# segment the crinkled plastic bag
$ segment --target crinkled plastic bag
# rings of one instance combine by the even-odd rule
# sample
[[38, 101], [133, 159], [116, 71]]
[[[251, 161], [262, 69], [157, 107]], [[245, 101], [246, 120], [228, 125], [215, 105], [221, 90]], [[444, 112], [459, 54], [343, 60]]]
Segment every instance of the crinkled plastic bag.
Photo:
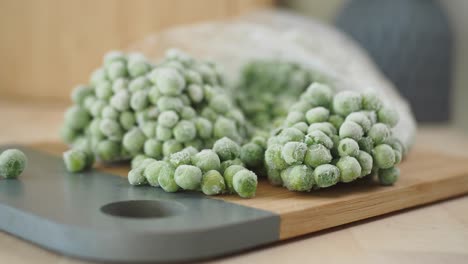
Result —
[[177, 48], [185, 51], [197, 57], [212, 60], [222, 66], [227, 78], [228, 83], [235, 83], [239, 76], [242, 67], [248, 62], [254, 59], [278, 59], [300, 63], [323, 76], [338, 90], [350, 89], [358, 91], [373, 90], [388, 104], [398, 110], [400, 117], [400, 121], [394, 129], [394, 133], [404, 144], [408, 149], [413, 144], [416, 132], [416, 123], [408, 104], [398, 93], [395, 88], [379, 71], [364, 51], [353, 41], [333, 27], [319, 23], [309, 18], [282, 11], [267, 10], [253, 13], [233, 20], [220, 22], [204, 23], [174, 28], [152, 35], [131, 47], [132, 50], [140, 51], [154, 60], [161, 58], [165, 51], [170, 48]]

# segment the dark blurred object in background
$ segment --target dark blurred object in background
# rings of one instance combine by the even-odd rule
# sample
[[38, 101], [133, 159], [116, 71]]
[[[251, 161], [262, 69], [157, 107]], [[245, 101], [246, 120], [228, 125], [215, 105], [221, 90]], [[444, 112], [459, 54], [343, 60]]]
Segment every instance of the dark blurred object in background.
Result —
[[409, 100], [417, 120], [421, 122], [435, 122], [448, 121], [450, 117], [450, 96], [452, 88], [452, 36], [449, 21], [437, 1], [429, 0], [351, 0], [346, 3], [337, 16], [336, 25], [350, 35], [366, 49], [382, 71], [397, 87], [403, 96]]

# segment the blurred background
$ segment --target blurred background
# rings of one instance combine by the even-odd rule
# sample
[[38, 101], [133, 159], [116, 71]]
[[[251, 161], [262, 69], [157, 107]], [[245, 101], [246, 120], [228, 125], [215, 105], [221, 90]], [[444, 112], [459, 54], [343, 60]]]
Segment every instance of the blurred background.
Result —
[[398, 88], [401, 94], [410, 101], [418, 121], [422, 123], [447, 123], [468, 132], [468, 120], [465, 116], [468, 111], [468, 75], [464, 74], [468, 69], [468, 18], [465, 14], [468, 10], [468, 0], [433, 1], [429, 0], [329, 0], [325, 1], [287, 0], [142, 0], [135, 1], [125, 0], [0, 0], [0, 59], [0, 111], [11, 111], [12, 102], [18, 102], [21, 107], [33, 102], [46, 105], [69, 103], [69, 93], [75, 85], [87, 81], [92, 70], [99, 66], [103, 54], [110, 49], [123, 49], [151, 33], [173, 26], [209, 20], [220, 20], [244, 14], [260, 8], [279, 7], [335, 25], [347, 33], [366, 49], [382, 71]]

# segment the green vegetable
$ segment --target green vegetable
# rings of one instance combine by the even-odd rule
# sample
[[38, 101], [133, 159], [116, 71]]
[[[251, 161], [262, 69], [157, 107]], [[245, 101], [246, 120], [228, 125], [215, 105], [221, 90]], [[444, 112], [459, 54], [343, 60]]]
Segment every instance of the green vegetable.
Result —
[[320, 144], [315, 144], [317, 145], [312, 145], [307, 148], [306, 154], [304, 160], [304, 164], [305, 164], [313, 168], [317, 167], [320, 165], [330, 163], [332, 159], [332, 156], [330, 150], [324, 146]]
[[329, 164], [324, 164], [315, 168], [314, 173], [313, 171], [314, 180], [315, 184], [320, 188], [324, 188], [332, 186], [336, 184], [340, 181], [340, 172], [339, 168], [333, 165]]
[[359, 147], [358, 143], [354, 140], [350, 138], [341, 139], [338, 145], [338, 153], [340, 157], [351, 156], [355, 157], [358, 156], [359, 152]]
[[385, 144], [382, 144], [377, 146], [373, 149], [372, 153], [373, 159], [374, 157], [375, 164], [378, 168], [385, 169], [386, 169], [390, 168], [394, 166], [396, 161], [395, 157], [395, 153], [394, 151], [389, 145]]
[[212, 150], [205, 149], [200, 152], [196, 154], [192, 157], [192, 164], [196, 166], [202, 170], [204, 172], [206, 172], [210, 170], [215, 170], [219, 171], [221, 167], [219, 156]]
[[202, 179], [202, 171], [198, 167], [190, 165], [179, 165], [175, 171], [174, 175], [174, 179], [178, 186], [185, 190], [196, 190], [200, 188]]
[[211, 170], [206, 172], [203, 176], [201, 184], [201, 189], [204, 194], [209, 195], [215, 195], [220, 194], [224, 192], [226, 188], [225, 182], [223, 177], [218, 171], [214, 170]]
[[89, 161], [88, 156], [88, 155], [85, 151], [72, 149], [63, 153], [63, 158], [67, 171], [75, 173], [76, 172], [80, 172], [84, 170], [89, 166], [88, 161]]
[[362, 98], [360, 94], [356, 92], [352, 91], [341, 91], [334, 96], [333, 101], [333, 108], [334, 112], [340, 115], [345, 116], [346, 116], [354, 112], [361, 110], [362, 106]]
[[383, 169], [379, 169], [378, 173], [378, 177], [380, 184], [385, 185], [393, 185], [398, 179], [400, 175], [400, 171], [399, 169], [395, 167], [390, 167], [392, 168]]
[[241, 197], [245, 198], [249, 198], [254, 197], [256, 192], [257, 186], [257, 178], [256, 174], [251, 171], [245, 169], [239, 171], [233, 176], [232, 183], [235, 192]]
[[27, 158], [25, 154], [21, 151], [17, 149], [9, 149], [4, 151], [0, 155], [0, 176], [7, 178], [16, 178], [23, 172], [27, 165]]
[[241, 152], [241, 148], [236, 142], [229, 138], [225, 137], [223, 137], [215, 142], [213, 146], [213, 150], [219, 157], [221, 161], [231, 160], [235, 159], [239, 157]]
[[309, 167], [305, 165], [294, 165], [281, 172], [281, 177], [283, 184], [288, 190], [295, 191], [308, 191], [313, 187], [314, 181], [313, 170]]
[[360, 177], [361, 173], [361, 167], [357, 159], [353, 157], [349, 156], [344, 156], [346, 157], [341, 157], [336, 164], [340, 171], [341, 181], [344, 182], [350, 182]]

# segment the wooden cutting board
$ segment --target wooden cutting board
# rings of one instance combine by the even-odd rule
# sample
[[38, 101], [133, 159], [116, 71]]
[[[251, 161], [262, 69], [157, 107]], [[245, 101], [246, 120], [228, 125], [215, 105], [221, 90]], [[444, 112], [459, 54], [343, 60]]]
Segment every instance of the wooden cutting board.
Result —
[[[232, 203], [263, 210], [279, 215], [280, 221], [279, 239], [283, 240], [294, 237], [364, 219], [461, 195], [468, 193], [468, 159], [430, 151], [421, 146], [416, 145], [400, 166], [401, 176], [399, 180], [394, 186], [388, 187], [379, 186], [376, 182], [364, 179], [350, 184], [340, 184], [331, 188], [305, 193], [290, 192], [284, 188], [271, 186], [266, 180], [260, 180], [256, 196], [252, 199], [245, 199], [232, 195], [226, 195], [211, 197], [215, 199], [220, 199]], [[32, 147], [52, 154], [60, 155], [66, 148], [63, 144], [46, 142], [32, 145]], [[100, 166], [96, 169], [125, 177], [129, 169], [128, 166], [108, 167]]]

